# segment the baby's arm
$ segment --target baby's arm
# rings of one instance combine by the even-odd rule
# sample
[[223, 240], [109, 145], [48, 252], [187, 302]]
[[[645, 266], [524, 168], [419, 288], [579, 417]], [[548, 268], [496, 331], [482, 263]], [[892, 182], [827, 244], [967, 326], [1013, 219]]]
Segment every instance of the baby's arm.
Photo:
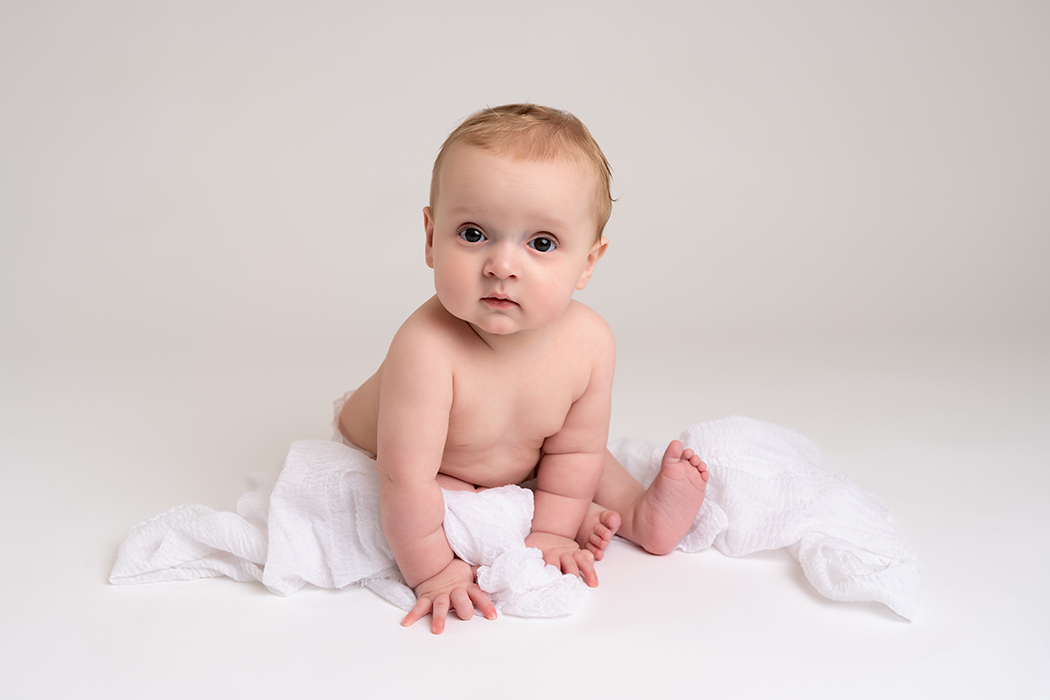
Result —
[[611, 332], [601, 318], [595, 317], [585, 344], [581, 344], [591, 356], [593, 363], [585, 392], [572, 404], [560, 431], [543, 442], [543, 454], [537, 469], [537, 483], [532, 531], [525, 543], [543, 550], [546, 562], [560, 567], [566, 573], [581, 574], [588, 585], [597, 586], [593, 557], [590, 552], [580, 549], [575, 538], [603, 474], [611, 408], [611, 392], [615, 353], [615, 346]]
[[377, 435], [377, 461], [380, 480], [381, 514], [383, 529], [399, 568], [407, 583], [417, 593], [417, 604], [402, 621], [407, 626], [430, 613], [433, 619], [432, 632], [441, 633], [449, 609], [453, 607], [460, 618], [470, 619], [475, 606], [491, 620], [496, 616], [494, 606], [475, 583], [471, 567], [454, 556], [443, 531], [444, 500], [436, 479], [441, 463], [452, 400], [452, 372], [447, 356], [435, 351], [433, 343], [424, 342], [425, 329], [403, 329], [395, 338], [384, 364]]

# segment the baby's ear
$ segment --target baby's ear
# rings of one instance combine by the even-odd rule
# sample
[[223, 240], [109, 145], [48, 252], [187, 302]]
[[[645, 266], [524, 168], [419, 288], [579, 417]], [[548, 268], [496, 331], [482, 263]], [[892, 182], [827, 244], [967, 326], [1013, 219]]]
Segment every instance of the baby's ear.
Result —
[[597, 263], [604, 255], [608, 247], [609, 241], [605, 236], [601, 236], [599, 240], [594, 243], [589, 253], [583, 270], [575, 288], [580, 291], [585, 288], [592, 274]]
[[434, 267], [432, 250], [433, 246], [434, 224], [432, 212], [429, 206], [425, 206], [423, 210], [425, 232], [426, 236], [425, 251], [425, 255], [426, 263], [430, 269]]

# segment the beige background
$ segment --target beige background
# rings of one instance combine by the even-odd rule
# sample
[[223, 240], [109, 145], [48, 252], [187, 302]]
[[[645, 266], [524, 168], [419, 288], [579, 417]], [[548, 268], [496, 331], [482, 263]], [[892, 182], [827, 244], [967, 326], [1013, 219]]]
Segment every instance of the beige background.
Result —
[[[1032, 669], [1050, 653], [1045, 499], [1050, 409], [1050, 129], [1050, 10], [1039, 2], [551, 3], [220, 2], [0, 2], [0, 589], [0, 695], [22, 697], [69, 694], [165, 697], [229, 686], [258, 696], [421, 687], [475, 676], [486, 684], [524, 678], [572, 692], [635, 695], [687, 687], [805, 697], [895, 694], [931, 697], [1033, 696], [1048, 684]], [[820, 602], [783, 553], [732, 561], [716, 553], [652, 560], [619, 543], [585, 612], [566, 620], [454, 624], [443, 641], [396, 627], [397, 612], [367, 591], [304, 592], [286, 600], [225, 580], [118, 590], [104, 582], [126, 528], [181, 502], [230, 508], [249, 470], [276, 468], [291, 440], [327, 436], [329, 401], [373, 372], [398, 324], [433, 289], [423, 261], [422, 215], [433, 157], [448, 131], [479, 106], [527, 100], [563, 107], [583, 118], [602, 145], [615, 171], [611, 248], [582, 299], [611, 321], [620, 349], [612, 434], [668, 440], [692, 422], [740, 413], [781, 423], [815, 439], [835, 467], [883, 496], [924, 567], [926, 590], [920, 616], [909, 626], [873, 608]]]

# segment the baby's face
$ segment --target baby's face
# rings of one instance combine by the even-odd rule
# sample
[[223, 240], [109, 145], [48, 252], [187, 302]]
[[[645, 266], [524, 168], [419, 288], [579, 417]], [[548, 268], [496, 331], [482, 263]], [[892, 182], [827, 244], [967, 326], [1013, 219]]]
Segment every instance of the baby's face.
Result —
[[548, 325], [566, 311], [574, 290], [584, 288], [607, 243], [596, 240], [593, 173], [571, 157], [548, 161], [521, 160], [473, 146], [458, 145], [446, 156], [439, 174], [438, 202], [424, 210], [427, 238], [426, 261], [435, 271], [435, 286], [439, 300], [450, 313], [486, 333], [505, 335]]

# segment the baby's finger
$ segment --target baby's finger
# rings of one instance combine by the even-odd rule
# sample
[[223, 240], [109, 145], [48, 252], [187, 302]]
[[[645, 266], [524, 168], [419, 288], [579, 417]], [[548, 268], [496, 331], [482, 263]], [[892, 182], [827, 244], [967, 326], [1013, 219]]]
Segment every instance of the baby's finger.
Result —
[[598, 587], [598, 578], [596, 573], [593, 554], [586, 550], [581, 550], [575, 553], [575, 559], [584, 582], [590, 587]]
[[562, 555], [560, 562], [560, 569], [565, 574], [576, 576], [581, 574], [573, 553], [566, 553]]
[[462, 620], [468, 620], [473, 617], [474, 607], [465, 589], [461, 588], [457, 588], [451, 592], [450, 599], [451, 603], [458, 617]]
[[420, 597], [417, 601], [415, 605], [403, 619], [401, 623], [404, 627], [410, 626], [430, 612], [432, 607], [432, 601], [426, 597]]
[[449, 596], [444, 594], [437, 595], [433, 603], [432, 612], [432, 634], [441, 634], [445, 627], [445, 622], [450, 606]]
[[492, 620], [497, 619], [497, 611], [487, 595], [479, 586], [475, 585], [467, 589], [468, 595], [477, 608], [487, 619]]

